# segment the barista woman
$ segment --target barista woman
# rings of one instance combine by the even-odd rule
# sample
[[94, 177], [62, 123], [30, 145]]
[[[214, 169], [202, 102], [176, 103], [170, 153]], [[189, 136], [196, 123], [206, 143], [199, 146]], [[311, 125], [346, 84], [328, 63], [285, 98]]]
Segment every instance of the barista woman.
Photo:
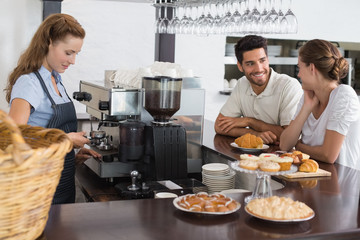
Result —
[[[46, 18], [40, 26], [33, 37], [29, 46], [21, 56], [16, 67], [10, 75], [6, 89], [6, 99], [10, 104], [10, 108], [9, 115], [19, 124], [26, 124], [50, 128], [57, 128], [65, 131], [73, 143], [75, 148], [81, 148], [90, 141], [83, 136], [86, 132], [77, 132], [77, 120], [74, 106], [64, 87], [59, 73], [63, 73], [70, 65], [75, 63], [75, 58], [81, 49], [85, 35], [85, 31], [77, 21], [71, 16], [64, 14], [53, 14]], [[53, 204], [68, 203], [73, 203], [75, 200], [75, 153], [73, 149], [71, 152], [66, 155], [62, 175], [53, 200]], [[99, 157], [97, 153], [88, 149], [82, 148], [79, 153], [79, 157], [89, 154], [95, 157]]]
[[339, 80], [347, 75], [348, 69], [348, 63], [341, 55], [337, 48], [328, 41], [315, 39], [308, 42], [299, 50], [298, 64], [299, 70], [298, 76], [301, 78], [304, 95], [300, 101], [295, 115], [289, 126], [283, 131], [280, 140], [280, 148], [283, 150], [289, 150], [295, 146], [297, 150], [310, 154], [311, 157], [317, 160], [329, 163], [337, 163], [360, 170], [360, 104], [357, 94], [351, 86], [342, 84], [339, 85]]

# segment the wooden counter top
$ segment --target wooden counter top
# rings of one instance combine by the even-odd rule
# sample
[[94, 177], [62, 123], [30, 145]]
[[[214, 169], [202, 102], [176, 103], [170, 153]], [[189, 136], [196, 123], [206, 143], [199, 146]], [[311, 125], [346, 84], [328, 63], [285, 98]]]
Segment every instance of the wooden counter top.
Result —
[[[52, 206], [44, 235], [48, 240], [67, 239], [85, 240], [98, 239], [104, 240], [121, 239], [207, 239], [268, 239], [272, 238], [311, 239], [360, 239], [360, 171], [345, 167], [338, 164], [333, 165], [320, 163], [320, 167], [332, 173], [331, 177], [311, 179], [281, 180], [285, 187], [281, 189], [273, 191], [273, 195], [285, 196], [305, 203], [315, 211], [315, 217], [308, 221], [296, 223], [276, 223], [260, 220], [252, 217], [244, 211], [244, 198], [251, 193], [239, 193], [229, 195], [242, 204], [239, 211], [229, 215], [221, 216], [207, 216], [182, 212], [174, 207], [171, 199], [145, 199], [59, 205]], [[229, 143], [233, 141], [233, 138], [215, 135], [212, 123], [206, 122], [204, 132], [204, 148], [230, 160], [238, 159], [239, 151], [230, 147]], [[311, 185], [308, 181], [314, 181]]]

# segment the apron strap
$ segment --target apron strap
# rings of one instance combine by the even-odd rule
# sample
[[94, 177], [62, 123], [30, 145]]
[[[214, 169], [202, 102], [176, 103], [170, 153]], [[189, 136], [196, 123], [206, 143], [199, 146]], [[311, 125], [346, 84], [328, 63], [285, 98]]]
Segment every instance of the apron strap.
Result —
[[72, 102], [72, 101], [68, 94], [67, 93], [67, 92], [63, 84], [62, 83], [61, 81], [60, 83], [63, 87], [65, 93], [71, 102]]
[[52, 107], [54, 107], [56, 105], [47, 88], [42, 77], [41, 76], [38, 71], [36, 71], [34, 72], [37, 77], [39, 80], [43, 88], [43, 89], [47, 95], [50, 101], [51, 101]]

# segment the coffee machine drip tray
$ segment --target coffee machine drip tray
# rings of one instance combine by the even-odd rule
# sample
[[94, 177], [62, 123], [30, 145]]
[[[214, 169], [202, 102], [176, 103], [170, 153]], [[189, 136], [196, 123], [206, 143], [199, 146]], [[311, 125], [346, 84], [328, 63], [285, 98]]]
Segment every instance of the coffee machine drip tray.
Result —
[[132, 163], [130, 162], [125, 163], [123, 162], [117, 161], [117, 155], [104, 155], [103, 159], [107, 158], [111, 158], [115, 160], [107, 162], [106, 161], [92, 158], [92, 157], [85, 161], [84, 164], [87, 166], [100, 177], [103, 178], [126, 177], [128, 177], [130, 172], [134, 169], [138, 169], [139, 167], [137, 162]]

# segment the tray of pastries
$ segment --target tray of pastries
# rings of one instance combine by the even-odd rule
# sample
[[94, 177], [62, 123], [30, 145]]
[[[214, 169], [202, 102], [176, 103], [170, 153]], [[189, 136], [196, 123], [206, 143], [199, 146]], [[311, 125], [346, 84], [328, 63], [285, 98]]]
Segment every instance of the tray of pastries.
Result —
[[308, 206], [304, 203], [299, 201], [295, 201], [287, 197], [283, 197], [274, 196], [266, 198], [259, 198], [251, 200], [245, 207], [245, 211], [252, 216], [260, 219], [269, 221], [278, 222], [297, 222], [306, 221], [311, 219], [315, 216], [315, 212]]
[[294, 165], [295, 163], [298, 167], [298, 171], [293, 173], [285, 174], [283, 176], [290, 179], [300, 178], [319, 177], [326, 177], [331, 176], [331, 172], [329, 172], [325, 170], [319, 168], [319, 165], [316, 160], [310, 159], [310, 155], [303, 153], [299, 151], [292, 151], [294, 152], [289, 152], [281, 153], [280, 157], [281, 156], [286, 156], [290, 157], [294, 159]]
[[241, 204], [233, 199], [223, 194], [219, 193], [210, 195], [204, 192], [200, 192], [196, 194], [189, 194], [179, 197], [178, 197], [173, 200], [173, 205], [178, 209], [185, 212], [214, 215], [224, 215], [233, 213], [239, 210], [241, 206]]

